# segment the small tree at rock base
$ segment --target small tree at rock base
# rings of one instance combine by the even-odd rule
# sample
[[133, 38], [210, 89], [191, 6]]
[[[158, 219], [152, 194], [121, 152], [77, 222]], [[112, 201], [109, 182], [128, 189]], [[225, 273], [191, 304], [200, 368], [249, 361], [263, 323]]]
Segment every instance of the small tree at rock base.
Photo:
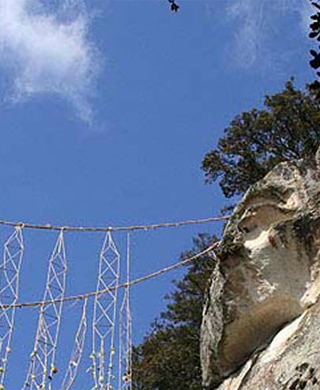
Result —
[[[205, 294], [209, 280], [215, 265], [215, 260], [208, 254], [196, 260], [189, 266], [186, 273], [182, 279], [175, 283], [176, 289], [167, 296], [168, 302], [167, 307], [154, 324], [150, 333], [139, 346], [134, 349], [133, 358], [133, 389], [138, 390], [202, 390], [202, 385], [200, 359], [200, 331]], [[183, 254], [182, 258], [189, 257], [207, 248], [216, 238], [212, 238], [208, 235], [199, 235], [194, 241], [194, 249]]]

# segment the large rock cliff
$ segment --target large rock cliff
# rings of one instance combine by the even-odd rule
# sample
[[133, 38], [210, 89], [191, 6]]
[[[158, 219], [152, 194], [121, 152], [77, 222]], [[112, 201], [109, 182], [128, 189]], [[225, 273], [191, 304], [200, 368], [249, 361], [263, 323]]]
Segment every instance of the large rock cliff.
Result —
[[280, 164], [263, 179], [250, 188], [239, 203], [225, 228], [204, 310], [201, 334], [201, 359], [204, 389], [235, 390], [320, 389], [320, 304], [318, 298], [320, 291], [320, 170], [315, 161], [294, 161]]

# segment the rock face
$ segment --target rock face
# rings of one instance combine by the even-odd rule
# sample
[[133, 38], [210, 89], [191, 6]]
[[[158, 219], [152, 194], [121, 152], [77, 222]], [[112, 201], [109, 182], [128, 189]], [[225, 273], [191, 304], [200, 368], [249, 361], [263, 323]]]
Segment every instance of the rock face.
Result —
[[[264, 178], [248, 190], [236, 208], [225, 229], [217, 259], [217, 263], [204, 309], [201, 336], [201, 361], [203, 372], [203, 384], [205, 389], [234, 390], [241, 389], [320, 389], [320, 375], [318, 383], [317, 371], [320, 367], [320, 338], [317, 334], [320, 317], [320, 306], [317, 302], [320, 291], [320, 173], [315, 162], [296, 161], [291, 163], [281, 163]], [[306, 344], [311, 340], [314, 344]]]
[[319, 301], [311, 308], [307, 310], [295, 320], [278, 332], [271, 342], [264, 351], [254, 354], [238, 372], [223, 382], [218, 388], [218, 390], [291, 390], [316, 390], [320, 389], [320, 340], [319, 336], [320, 306]]

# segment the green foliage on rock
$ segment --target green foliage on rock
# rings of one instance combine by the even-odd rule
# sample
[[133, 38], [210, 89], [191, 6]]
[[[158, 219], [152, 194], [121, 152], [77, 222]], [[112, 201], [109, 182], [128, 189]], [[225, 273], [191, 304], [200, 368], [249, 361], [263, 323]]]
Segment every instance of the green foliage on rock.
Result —
[[[201, 390], [200, 343], [200, 329], [202, 318], [202, 311], [207, 283], [215, 265], [215, 261], [209, 253], [191, 263], [183, 279], [175, 283], [175, 290], [167, 296], [168, 304], [166, 309], [154, 324], [151, 332], [139, 346], [134, 349], [133, 364], [133, 389], [138, 390]], [[199, 235], [194, 241], [194, 246], [192, 250], [182, 254], [182, 259], [189, 257], [205, 249], [211, 244], [213, 239], [207, 235]]]
[[320, 81], [319, 83], [320, 75], [320, 44], [319, 46], [320, 38], [320, 0], [310, 1], [315, 11], [315, 13], [311, 16], [311, 20], [309, 37], [316, 40], [318, 44], [318, 51], [313, 49], [309, 51], [312, 57], [310, 61], [310, 66], [316, 70], [317, 79], [312, 83], [310, 84], [310, 88], [317, 98], [320, 99]]
[[202, 167], [205, 173], [207, 183], [211, 183], [217, 180], [225, 196], [229, 198], [236, 195], [240, 195], [251, 185], [263, 177], [276, 165], [280, 162], [308, 157], [315, 154], [320, 141], [320, 103], [309, 90], [301, 91], [295, 88], [293, 82], [289, 81], [282, 92], [265, 97], [265, 108], [260, 110], [256, 109], [240, 114], [233, 119], [229, 127], [225, 129], [224, 136], [219, 139], [217, 147], [208, 152], [203, 160]]

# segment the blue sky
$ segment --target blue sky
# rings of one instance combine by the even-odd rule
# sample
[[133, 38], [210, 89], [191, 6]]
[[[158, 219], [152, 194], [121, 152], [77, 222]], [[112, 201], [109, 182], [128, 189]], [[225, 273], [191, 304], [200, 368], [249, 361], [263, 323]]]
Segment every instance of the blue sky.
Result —
[[[300, 87], [314, 78], [308, 64], [307, 16], [309, 11], [307, 0], [233, 0], [180, 1], [180, 13], [172, 14], [166, 0], [90, 1], [2, 0], [0, 7], [0, 125], [1, 132], [0, 153], [0, 219], [67, 225], [126, 225], [209, 217], [217, 214], [225, 202], [217, 186], [205, 186], [200, 166], [205, 153], [213, 147], [232, 118], [244, 110], [262, 106], [264, 96], [280, 90], [292, 75]], [[175, 230], [134, 234], [132, 246], [132, 268], [133, 278], [176, 261], [181, 252], [191, 247], [193, 238], [199, 231], [218, 232], [220, 227], [204, 226]], [[68, 234], [66, 238], [70, 272], [67, 295], [94, 290], [98, 251], [103, 239], [102, 235], [84, 235]], [[42, 298], [46, 263], [56, 237], [53, 233], [37, 233], [25, 232], [26, 252], [22, 271], [21, 300]], [[150, 323], [164, 306], [163, 296], [171, 288], [170, 281], [182, 273], [177, 272], [136, 288], [132, 291], [135, 341], [141, 340]], [[36, 311], [21, 312], [17, 312], [17, 329], [12, 356], [13, 365], [9, 366], [8, 389], [19, 389], [25, 376], [37, 318]], [[62, 337], [66, 347], [61, 360], [70, 354], [72, 332], [80, 306], [66, 310], [66, 323]], [[115, 237], [120, 249], [124, 249], [125, 237], [119, 234]], [[74, 388], [82, 390], [81, 385], [90, 381], [84, 377]], [[11, 232], [7, 228], [0, 231], [3, 239]], [[84, 367], [89, 363], [85, 356]]]

